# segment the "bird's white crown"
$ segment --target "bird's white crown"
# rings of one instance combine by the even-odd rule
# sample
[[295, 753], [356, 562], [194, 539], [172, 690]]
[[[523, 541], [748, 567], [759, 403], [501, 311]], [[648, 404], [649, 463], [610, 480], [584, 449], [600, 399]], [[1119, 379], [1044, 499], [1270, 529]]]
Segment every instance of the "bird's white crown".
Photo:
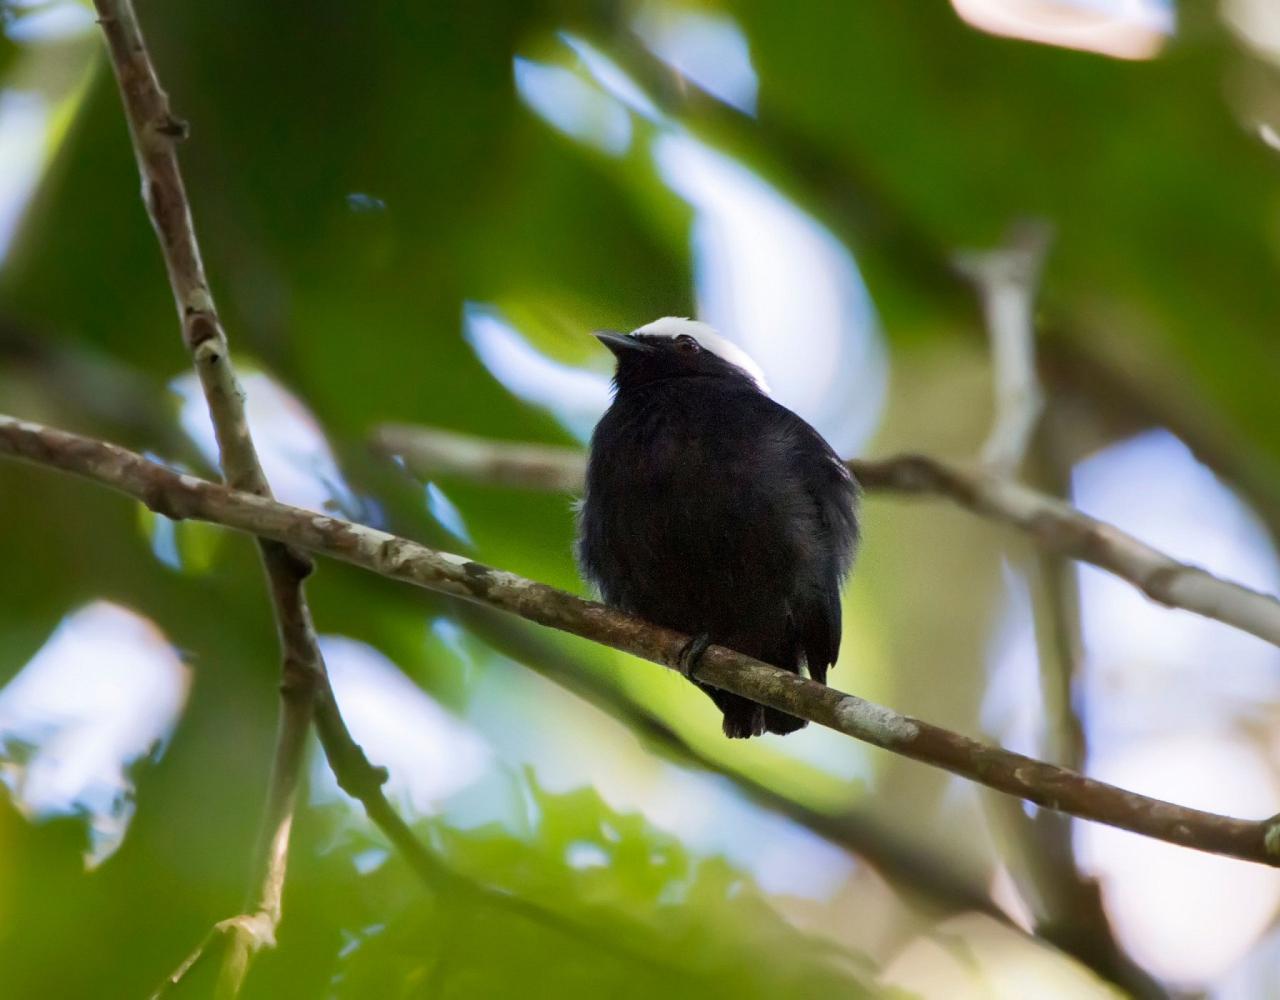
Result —
[[681, 336], [689, 336], [695, 339], [703, 349], [712, 353], [746, 372], [764, 393], [768, 393], [769, 389], [762, 369], [743, 349], [720, 334], [710, 325], [687, 318], [675, 317], [663, 317], [633, 331], [637, 335], [675, 338]]

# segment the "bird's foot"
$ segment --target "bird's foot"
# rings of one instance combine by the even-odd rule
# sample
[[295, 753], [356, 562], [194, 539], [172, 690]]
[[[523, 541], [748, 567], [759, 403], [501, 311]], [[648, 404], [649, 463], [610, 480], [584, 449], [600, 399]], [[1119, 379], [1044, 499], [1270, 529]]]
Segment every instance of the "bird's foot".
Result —
[[699, 660], [712, 643], [708, 634], [702, 633], [688, 640], [681, 651], [676, 664], [678, 671], [687, 678], [692, 679]]

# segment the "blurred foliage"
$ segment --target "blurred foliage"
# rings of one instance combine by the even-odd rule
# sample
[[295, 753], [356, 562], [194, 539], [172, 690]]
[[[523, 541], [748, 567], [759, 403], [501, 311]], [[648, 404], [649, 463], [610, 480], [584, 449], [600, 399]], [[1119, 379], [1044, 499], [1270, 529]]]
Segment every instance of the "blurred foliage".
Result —
[[[656, 833], [639, 816], [616, 813], [589, 788], [556, 796], [534, 786], [530, 797], [539, 817], [535, 834], [517, 838], [495, 827], [460, 833], [441, 829], [436, 843], [444, 857], [459, 869], [536, 900], [554, 901], [567, 926], [540, 924], [528, 915], [512, 913], [458, 891], [425, 899], [399, 863], [388, 863], [361, 887], [366, 908], [345, 914], [349, 934], [355, 917], [378, 929], [372, 934], [354, 934], [336, 974], [337, 996], [356, 998], [384, 994], [386, 982], [404, 982], [404, 996], [556, 996], [599, 993], [638, 998], [661, 992], [683, 997], [727, 994], [747, 996], [812, 995], [833, 991], [842, 996], [869, 995], [859, 981], [870, 969], [838, 950], [806, 938], [781, 919], [743, 875], [718, 859], [694, 861], [674, 838]], [[274, 990], [285, 989], [299, 970], [281, 968]], [[323, 892], [342, 895], [342, 879], [334, 878]], [[334, 900], [319, 913], [343, 912]], [[424, 955], [423, 940], [438, 944]]]
[[[661, 992], [681, 997], [729, 994], [745, 996], [814, 995], [817, 990], [852, 997], [873, 995], [860, 983], [870, 975], [867, 963], [804, 936], [787, 924], [741, 873], [717, 859], [694, 861], [674, 838], [656, 832], [638, 816], [614, 812], [590, 789], [555, 795], [532, 785], [527, 800], [539, 819], [529, 836], [516, 837], [494, 825], [464, 832], [432, 827], [432, 845], [451, 868], [534, 903], [534, 909], [516, 911], [459, 883], [426, 892], [408, 868], [353, 820], [346, 804], [313, 815], [303, 835], [305, 847], [319, 852], [319, 863], [296, 884], [288, 904], [298, 914], [281, 937], [281, 949], [264, 957], [249, 996], [424, 997], [611, 995], [639, 998]], [[216, 972], [210, 963], [188, 983], [193, 990]], [[371, 870], [356, 871], [351, 858], [374, 856]], [[324, 961], [317, 961], [316, 942], [333, 942]]]
[[[409, 4], [140, 3], [138, 10], [174, 109], [192, 125], [181, 156], [207, 266], [234, 351], [283, 383], [319, 420], [362, 507], [349, 513], [451, 549], [462, 545], [428, 514], [420, 489], [369, 458], [366, 435], [381, 421], [418, 422], [503, 438], [570, 442], [544, 409], [520, 402], [490, 375], [462, 335], [465, 302], [494, 303], [551, 356], [604, 371], [580, 331], [694, 312], [688, 206], [664, 187], [640, 146], [614, 159], [554, 132], [516, 98], [513, 56], [577, 65], [556, 33], [568, 28], [612, 54], [692, 133], [730, 151], [829, 228], [857, 254], [893, 357], [891, 402], [875, 446], [971, 455], [989, 417], [977, 311], [947, 264], [953, 247], [990, 244], [1015, 216], [1043, 214], [1059, 229], [1043, 295], [1048, 355], [1061, 350], [1135, 384], [1165, 422], [1203, 426], [1222, 468], [1247, 468], [1250, 498], [1265, 516], [1280, 495], [1279, 355], [1273, 327], [1280, 312], [1280, 163], [1249, 129], [1257, 110], [1280, 107], [1278, 79], [1199, 5], [1183, 4], [1178, 35], [1158, 60], [1133, 63], [988, 36], [965, 26], [946, 3], [723, 4], [744, 31], [761, 84], [758, 120], [675, 83], [628, 31], [628, 4], [558, 0]], [[554, 795], [528, 781], [538, 819], [521, 830], [423, 820], [422, 829], [448, 864], [583, 928], [575, 935], [462, 894], [424, 892], [396, 857], [365, 867], [379, 841], [340, 804], [302, 809], [278, 949], [254, 965], [251, 996], [886, 995], [863, 951], [882, 962], [933, 920], [858, 871], [855, 919], [797, 922], [739, 866], [661, 832], [599, 788]], [[33, 822], [0, 795], [0, 964], [6, 996], [136, 997], [159, 981], [211, 926], [240, 907], [273, 738], [277, 665], [274, 634], [251, 545], [206, 527], [167, 524], [100, 490], [10, 463], [0, 466], [0, 685], [16, 675], [70, 610], [106, 598], [152, 619], [195, 670], [189, 700], [163, 754], [134, 768], [136, 815], [119, 852], [87, 872], [84, 822], [73, 816]], [[92, 33], [54, 41], [0, 39], [0, 86], [46, 93], [56, 120], [38, 187], [0, 270], [0, 410], [111, 438], [212, 475], [181, 432], [169, 383], [186, 368], [165, 276], [145, 214], [117, 93]], [[991, 630], [1003, 604], [1000, 534], [957, 512], [872, 501], [837, 684], [964, 731], [978, 732]], [[557, 637], [547, 647], [585, 663], [622, 696], [656, 710], [698, 749], [812, 807], [865, 807], [927, 844], [982, 892], [999, 866], [982, 829], [973, 799], [947, 795], [948, 779], [876, 752], [815, 737], [801, 761], [777, 745], [725, 746], [708, 707], [672, 680], [603, 650]], [[483, 626], [462, 650], [423, 625], [455, 614], [450, 604], [326, 563], [309, 587], [318, 628], [367, 642], [508, 755], [564, 729], [582, 756], [612, 760], [619, 785], [650, 764], [648, 751], [556, 691], [487, 715], [476, 692], [503, 675]], [[559, 586], [576, 588], [568, 499], [446, 482], [480, 559]], [[1124, 381], [1071, 386], [1101, 413], [1125, 408]]]

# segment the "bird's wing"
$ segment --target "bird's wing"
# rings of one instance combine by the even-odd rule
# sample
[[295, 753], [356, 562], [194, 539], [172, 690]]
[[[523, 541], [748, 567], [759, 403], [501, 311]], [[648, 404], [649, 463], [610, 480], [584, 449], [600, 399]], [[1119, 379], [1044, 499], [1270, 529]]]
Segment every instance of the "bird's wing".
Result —
[[811, 515], [803, 525], [810, 537], [800, 540], [810, 556], [798, 582], [790, 613], [811, 677], [825, 684], [828, 667], [836, 661], [841, 641], [841, 587], [851, 568], [858, 540], [857, 509], [858, 487], [848, 468], [817, 431], [800, 418], [786, 410], [790, 418], [787, 422], [793, 480], [802, 485]]

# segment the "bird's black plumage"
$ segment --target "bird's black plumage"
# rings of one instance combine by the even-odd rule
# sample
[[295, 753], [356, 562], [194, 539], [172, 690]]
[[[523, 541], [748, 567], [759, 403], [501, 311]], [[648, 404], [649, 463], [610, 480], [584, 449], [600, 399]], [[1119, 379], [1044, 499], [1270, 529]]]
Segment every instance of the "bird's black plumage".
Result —
[[[856, 485], [847, 469], [817, 431], [765, 393], [752, 375], [722, 355], [719, 338], [699, 324], [661, 321], [630, 336], [599, 335], [618, 358], [615, 399], [593, 434], [577, 549], [581, 567], [606, 602], [664, 626], [698, 636], [782, 668], [825, 682], [828, 667], [836, 661], [841, 635], [840, 588], [851, 566], [857, 540]], [[801, 719], [699, 683], [724, 714], [724, 731], [730, 738], [791, 732], [806, 724]], [[671, 331], [706, 329], [708, 338]]]

